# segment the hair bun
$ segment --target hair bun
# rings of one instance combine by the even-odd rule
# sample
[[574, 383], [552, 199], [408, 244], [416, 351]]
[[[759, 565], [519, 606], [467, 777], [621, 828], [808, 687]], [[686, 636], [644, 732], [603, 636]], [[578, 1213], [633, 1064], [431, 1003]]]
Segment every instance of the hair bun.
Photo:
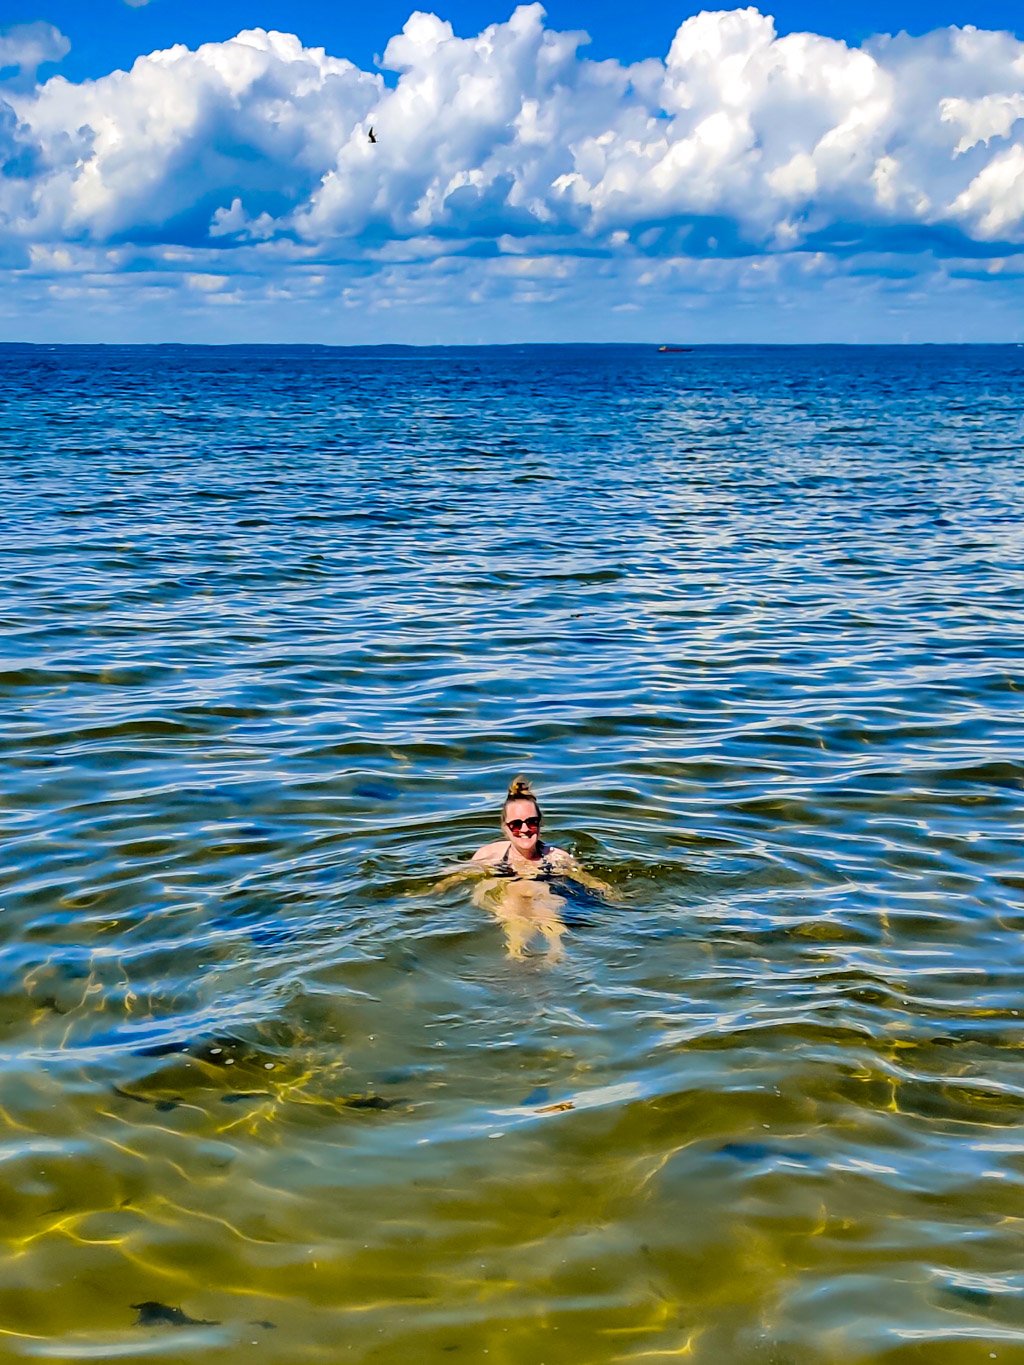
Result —
[[507, 799], [511, 800], [516, 799], [531, 799], [535, 800], [535, 795], [527, 779], [520, 775], [512, 780], [509, 786]]

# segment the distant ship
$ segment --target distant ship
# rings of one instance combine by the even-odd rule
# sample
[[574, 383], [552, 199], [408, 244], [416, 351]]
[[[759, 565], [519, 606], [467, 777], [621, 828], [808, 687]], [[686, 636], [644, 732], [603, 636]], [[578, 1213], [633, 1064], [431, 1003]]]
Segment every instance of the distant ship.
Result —
[[657, 348], [659, 353], [690, 353], [694, 348], [665, 345], [661, 345]]

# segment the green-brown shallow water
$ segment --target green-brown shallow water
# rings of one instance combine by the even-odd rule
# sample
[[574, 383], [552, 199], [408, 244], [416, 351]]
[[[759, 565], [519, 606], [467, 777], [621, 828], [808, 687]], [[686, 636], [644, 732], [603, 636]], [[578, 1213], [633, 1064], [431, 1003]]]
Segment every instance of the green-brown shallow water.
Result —
[[[1024, 1361], [1024, 982], [1021, 780], [1024, 773], [1024, 536], [1020, 530], [1023, 349], [712, 350], [667, 357], [642, 348], [390, 352], [0, 348], [2, 894], [0, 1008], [0, 1356], [3, 1360], [484, 1362], [488, 1365], [855, 1365]], [[572, 897], [564, 963], [507, 960], [499, 927], [460, 890], [431, 892], [441, 870], [496, 834], [496, 805], [517, 771], [536, 779], [552, 836], [615, 887], [622, 904]]]

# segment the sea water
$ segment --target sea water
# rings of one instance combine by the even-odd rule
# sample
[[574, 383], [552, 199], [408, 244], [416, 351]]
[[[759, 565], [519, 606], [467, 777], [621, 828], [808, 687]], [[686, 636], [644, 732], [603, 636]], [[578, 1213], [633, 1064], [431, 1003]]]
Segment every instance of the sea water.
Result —
[[[470, 1362], [491, 1365], [806, 1365], [1013, 1362], [1024, 1352], [1024, 866], [1021, 813], [1024, 742], [1023, 348], [559, 348], [419, 349], [0, 347], [0, 822], [0, 1355], [4, 1360]], [[614, 896], [569, 895], [564, 961], [508, 960], [499, 924], [461, 888], [433, 890], [443, 872], [498, 835], [500, 798], [518, 772], [541, 792], [546, 834], [614, 888]]]

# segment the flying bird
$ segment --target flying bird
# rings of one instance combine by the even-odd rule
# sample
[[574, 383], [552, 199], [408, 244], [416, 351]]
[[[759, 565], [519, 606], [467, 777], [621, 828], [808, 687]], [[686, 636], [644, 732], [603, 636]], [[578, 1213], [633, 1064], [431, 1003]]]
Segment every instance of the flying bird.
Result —
[[371, 125], [368, 132], [368, 136], [370, 144], [376, 144], [377, 140], [375, 136], [373, 126]]

